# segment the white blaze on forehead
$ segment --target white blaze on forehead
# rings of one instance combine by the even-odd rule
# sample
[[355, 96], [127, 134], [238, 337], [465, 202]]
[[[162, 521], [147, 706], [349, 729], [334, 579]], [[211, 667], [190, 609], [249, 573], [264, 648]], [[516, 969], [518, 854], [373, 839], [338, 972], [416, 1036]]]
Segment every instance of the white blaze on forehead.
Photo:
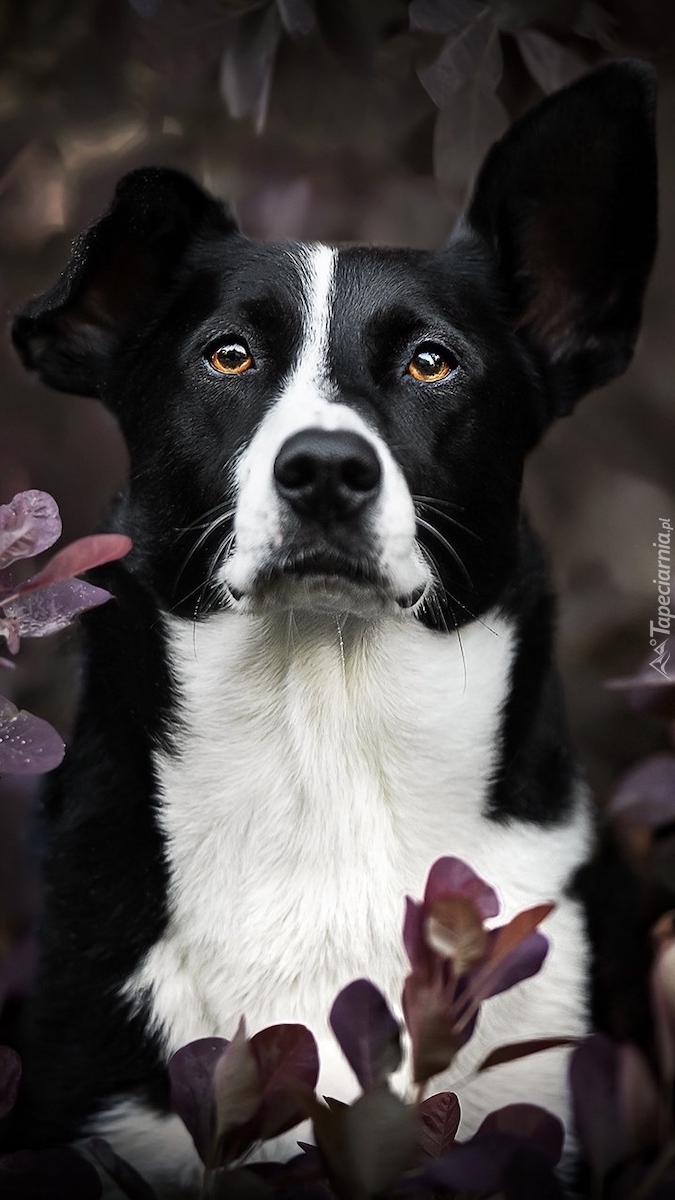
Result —
[[426, 584], [430, 573], [415, 545], [415, 517], [412, 501], [403, 475], [384, 440], [360, 413], [343, 400], [337, 382], [330, 377], [330, 336], [335, 303], [335, 284], [338, 250], [319, 244], [290, 247], [288, 252], [300, 282], [298, 301], [303, 323], [300, 347], [280, 392], [237, 463], [235, 478], [236, 506], [234, 548], [221, 568], [220, 579], [232, 595], [249, 595], [259, 573], [264, 570], [283, 544], [282, 522], [283, 512], [274, 482], [274, 464], [281, 447], [293, 435], [305, 429], [356, 432], [374, 448], [382, 467], [382, 487], [371, 517], [373, 549], [380, 571], [391, 587], [394, 596], [407, 596]]
[[318, 244], [299, 246], [297, 262], [304, 287], [303, 301], [304, 315], [304, 336], [293, 373], [294, 381], [311, 382], [328, 382], [328, 353], [334, 294], [338, 251], [327, 246]]

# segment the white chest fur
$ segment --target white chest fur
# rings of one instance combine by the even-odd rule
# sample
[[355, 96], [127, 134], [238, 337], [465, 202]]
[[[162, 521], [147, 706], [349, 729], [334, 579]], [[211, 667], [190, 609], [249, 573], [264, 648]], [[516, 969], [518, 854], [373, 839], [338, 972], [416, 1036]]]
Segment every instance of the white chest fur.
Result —
[[[497, 887], [506, 917], [531, 904], [552, 899], [560, 905], [545, 927], [555, 945], [542, 974], [486, 1005], [477, 1033], [458, 1063], [460, 1074], [489, 1047], [508, 1040], [583, 1030], [585, 1023], [583, 938], [576, 906], [561, 895], [574, 867], [587, 853], [589, 823], [581, 800], [575, 818], [561, 828], [546, 830], [519, 822], [499, 825], [480, 815], [499, 749], [499, 727], [515, 640], [509, 622], [494, 616], [452, 635], [433, 633], [409, 619], [368, 625], [351, 618], [247, 617], [225, 612], [197, 626], [172, 618], [166, 620], [171, 659], [182, 694], [181, 726], [176, 755], [158, 754], [155, 761], [170, 870], [169, 926], [126, 988], [127, 995], [145, 994], [168, 1054], [189, 1040], [206, 1035], [232, 1036], [243, 1013], [250, 1032], [279, 1021], [301, 1021], [316, 1034], [323, 1064], [319, 1092], [349, 1098], [357, 1087], [327, 1027], [327, 1013], [338, 990], [357, 976], [369, 976], [397, 1009], [406, 966], [401, 940], [404, 894], [420, 897], [430, 864], [443, 853], [460, 856]], [[531, 1081], [513, 1088], [523, 1064], [498, 1069], [461, 1093], [467, 1128], [500, 1102], [516, 1099], [537, 1099], [565, 1115], [560, 1055], [547, 1053], [536, 1096]]]

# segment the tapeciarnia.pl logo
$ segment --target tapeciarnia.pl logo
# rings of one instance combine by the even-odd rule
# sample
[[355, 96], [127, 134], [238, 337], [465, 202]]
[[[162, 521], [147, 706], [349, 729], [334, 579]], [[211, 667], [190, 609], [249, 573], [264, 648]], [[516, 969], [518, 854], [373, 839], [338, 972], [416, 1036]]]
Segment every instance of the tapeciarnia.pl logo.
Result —
[[672, 676], [667, 671], [670, 654], [667, 644], [671, 621], [675, 618], [675, 614], [671, 610], [671, 544], [672, 526], [669, 518], [659, 518], [661, 527], [657, 541], [653, 544], [657, 551], [657, 578], [653, 580], [658, 590], [658, 620], [650, 622], [650, 644], [655, 650], [655, 656], [649, 665], [666, 679], [671, 680]]

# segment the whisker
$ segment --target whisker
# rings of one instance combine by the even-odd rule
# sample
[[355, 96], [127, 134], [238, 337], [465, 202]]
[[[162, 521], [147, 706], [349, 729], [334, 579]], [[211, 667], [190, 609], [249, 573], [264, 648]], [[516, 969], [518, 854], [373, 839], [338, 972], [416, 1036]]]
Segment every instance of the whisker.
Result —
[[414, 501], [418, 501], [423, 503], [428, 502], [446, 507], [450, 507], [461, 511], [465, 511], [465, 506], [451, 501], [429, 496], [415, 494], [411, 494], [411, 499]]
[[346, 668], [345, 659], [344, 642], [342, 630], [339, 618], [336, 614], [335, 618], [338, 634], [343, 680], [346, 687]]
[[[451, 603], [449, 593], [441, 582], [438, 564], [432, 553], [418, 541], [420, 549], [436, 576], [435, 586], [443, 592], [454, 623], [454, 630], [457, 635], [459, 648], [463, 666], [463, 692], [466, 692], [467, 682], [467, 668], [466, 657], [461, 634], [461, 630]], [[446, 632], [450, 632], [444, 617], [441, 604], [436, 596], [438, 607], [438, 613], [445, 627]]]
[[479, 541], [482, 541], [479, 535], [464, 525], [455, 518], [435, 507], [433, 504], [417, 501], [415, 507], [420, 507], [434, 513], [439, 517], [445, 520], [464, 531], [470, 536], [475, 538]]
[[435, 559], [429, 550], [420, 542], [416, 540], [416, 544], [421, 552], [425, 557], [428, 563], [433, 564], [438, 576], [434, 581], [436, 589], [442, 592], [448, 603], [452, 601], [460, 607], [471, 619], [477, 622], [494, 636], [499, 636], [496, 630], [495, 630], [480, 617], [473, 612], [457, 597], [447, 589], [441, 580], [438, 565]]
[[224, 524], [233, 516], [235, 509], [230, 507], [208, 524], [206, 528], [193, 544], [190, 548], [176, 576], [174, 583], [175, 588], [185, 571], [190, 560], [201, 546], [220, 526]]
[[458, 565], [463, 573], [469, 587], [472, 587], [472, 582], [469, 574], [460, 556], [448, 540], [431, 524], [418, 516], [417, 523], [431, 533], [446, 548]]

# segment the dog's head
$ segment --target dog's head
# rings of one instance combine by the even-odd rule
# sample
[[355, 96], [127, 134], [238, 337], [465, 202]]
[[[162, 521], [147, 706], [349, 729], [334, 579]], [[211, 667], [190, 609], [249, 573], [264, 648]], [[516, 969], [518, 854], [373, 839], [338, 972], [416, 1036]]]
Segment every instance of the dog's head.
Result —
[[122, 179], [110, 211], [81, 238], [60, 281], [17, 316], [13, 335], [23, 361], [54, 388], [101, 398], [118, 417], [132, 458], [129, 494], [121, 518], [136, 542], [135, 567], [146, 572], [166, 603], [184, 614], [226, 605], [246, 611], [275, 607], [413, 615], [438, 628], [460, 624], [495, 604], [513, 572], [518, 535], [518, 506], [523, 460], [552, 418], [568, 412], [579, 395], [619, 374], [630, 361], [655, 242], [655, 181], [652, 72], [636, 63], [614, 63], [551, 97], [518, 121], [487, 156], [470, 205], [445, 248], [429, 252], [260, 243], [243, 236], [224, 207], [182, 175], [166, 169], [142, 169]]

